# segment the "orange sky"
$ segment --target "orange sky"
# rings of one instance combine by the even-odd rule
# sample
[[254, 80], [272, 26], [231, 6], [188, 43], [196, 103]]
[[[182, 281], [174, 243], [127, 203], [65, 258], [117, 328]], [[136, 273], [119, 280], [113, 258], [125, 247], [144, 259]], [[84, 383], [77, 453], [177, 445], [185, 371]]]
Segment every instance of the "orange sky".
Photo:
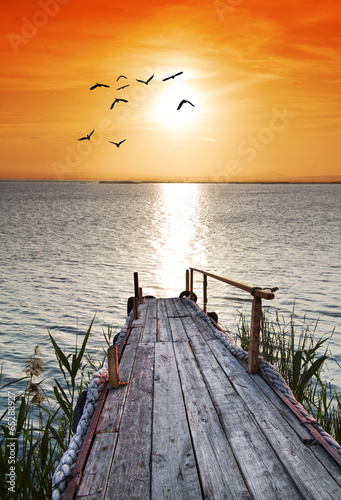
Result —
[[[2, 35], [0, 48], [2, 57], [1, 102], [1, 155], [0, 178], [49, 179], [135, 179], [238, 181], [267, 180], [330, 180], [341, 179], [341, 102], [341, 4], [335, 0], [316, 1], [296, 0], [277, 1], [235, 0], [147, 2], [97, 0], [19, 0], [7, 4], [1, 15]], [[189, 99], [195, 106], [185, 105], [177, 112], [176, 107], [182, 99]], [[110, 88], [88, 89], [96, 82], [108, 84]], [[127, 99], [129, 103], [118, 103], [110, 110], [114, 97]], [[90, 142], [77, 140], [94, 129]], [[165, 82], [161, 79], [181, 71], [182, 75]], [[148, 85], [136, 82], [136, 78], [145, 80], [155, 74]], [[127, 140], [118, 148], [107, 141], [118, 141]], [[129, 79], [116, 81], [120, 74], [126, 75]], [[116, 90], [122, 84], [130, 84], [126, 89]]]

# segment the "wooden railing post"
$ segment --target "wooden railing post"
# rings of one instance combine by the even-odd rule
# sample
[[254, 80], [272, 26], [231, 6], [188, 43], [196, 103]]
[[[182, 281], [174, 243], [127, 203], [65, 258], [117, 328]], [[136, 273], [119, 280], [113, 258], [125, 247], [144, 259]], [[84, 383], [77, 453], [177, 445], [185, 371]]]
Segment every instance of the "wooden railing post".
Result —
[[249, 373], [253, 374], [258, 372], [258, 362], [259, 344], [260, 328], [262, 316], [262, 299], [255, 295], [252, 302], [251, 316], [250, 333], [249, 354], [249, 358], [248, 367]]
[[189, 289], [189, 270], [186, 270], [186, 279], [185, 290], [188, 291]]
[[134, 319], [138, 319], [138, 309], [139, 291], [139, 286], [138, 273], [136, 272], [134, 272], [134, 286], [135, 292], [133, 304], [134, 315]]
[[190, 269], [190, 285], [189, 289], [190, 293], [190, 299], [193, 300], [193, 276], [194, 272], [193, 274], [193, 269]]
[[203, 309], [206, 314], [207, 297], [207, 276], [205, 273], [203, 276]]
[[118, 350], [117, 345], [111, 345], [108, 349], [108, 377], [109, 383], [111, 388], [118, 388], [118, 387], [123, 385], [127, 385], [127, 382], [121, 382], [119, 377], [118, 354]]
[[117, 346], [111, 345], [108, 349], [108, 373], [109, 383], [112, 388], [118, 388], [119, 386], [118, 360]]

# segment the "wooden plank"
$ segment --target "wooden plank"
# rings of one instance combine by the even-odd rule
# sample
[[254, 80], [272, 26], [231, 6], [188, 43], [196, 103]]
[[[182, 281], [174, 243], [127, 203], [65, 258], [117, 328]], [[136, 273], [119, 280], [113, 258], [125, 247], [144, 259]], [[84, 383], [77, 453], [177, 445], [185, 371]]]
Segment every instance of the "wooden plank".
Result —
[[[313, 499], [327, 498], [341, 500], [341, 489], [335, 480], [330, 476], [311, 450], [303, 444], [298, 435], [277, 410], [271, 399], [264, 400], [264, 394], [254, 382], [252, 376], [245, 372], [240, 372], [238, 367], [238, 384], [234, 383], [235, 389], [248, 407], [271, 446], [290, 476], [303, 498]], [[235, 377], [238, 363], [219, 340], [209, 341], [209, 345], [226, 374], [232, 381]]]
[[157, 341], [163, 342], [167, 342], [171, 341], [172, 337], [171, 336], [171, 332], [169, 324], [169, 320], [167, 314], [166, 307], [164, 299], [158, 299], [157, 302]]
[[[180, 318], [170, 317], [169, 322], [171, 330], [172, 338], [173, 342], [188, 341], [187, 335], [182, 323], [182, 321]], [[192, 326], [196, 327], [195, 326], [192, 321]]]
[[182, 320], [184, 326], [186, 330], [192, 331], [194, 327], [202, 336], [205, 340], [211, 340], [216, 339], [215, 335], [213, 334], [212, 330], [205, 320], [199, 317], [194, 313], [197, 312], [192, 310], [193, 314], [188, 317], [183, 317]]
[[[117, 432], [119, 425], [121, 419], [124, 402], [128, 388], [128, 386], [121, 386], [117, 389], [110, 389], [100, 416], [96, 431], [97, 433], [108, 432]], [[132, 329], [119, 364], [119, 374], [121, 382], [128, 382], [130, 378], [133, 365], [135, 358], [136, 350], [140, 334], [141, 327], [137, 327]]]
[[131, 326], [136, 327], [140, 326], [144, 326], [144, 324], [147, 312], [148, 306], [148, 302], [147, 300], [144, 302], [139, 302], [138, 307], [138, 319], [132, 319], [131, 324]]
[[[311, 439], [312, 436], [308, 429], [301, 421], [289, 407], [282, 402], [281, 398], [278, 397], [271, 388], [261, 376], [256, 376], [252, 378], [254, 381], [273, 403], [277, 409], [299, 436], [302, 441], [306, 439]], [[333, 477], [341, 488], [341, 468], [327, 451], [321, 446], [314, 445], [310, 446], [310, 449], [324, 466], [325, 468]]]
[[250, 373], [254, 374], [258, 372], [259, 346], [260, 325], [262, 317], [262, 298], [255, 296], [253, 297], [251, 315], [250, 332], [249, 345], [250, 343], [249, 352], [249, 357], [248, 368]]
[[173, 298], [167, 298], [166, 300], [165, 298], [166, 309], [168, 317], [179, 317], [178, 312], [176, 308], [172, 299]]
[[188, 311], [190, 315], [193, 319], [197, 327], [205, 339], [206, 340], [211, 340], [217, 338], [213, 332], [215, 327], [213, 325], [210, 321], [206, 322], [202, 317], [198, 315], [198, 312], [202, 310], [197, 306], [187, 299], [182, 299], [184, 304]]
[[[124, 402], [126, 396], [127, 386], [120, 386], [116, 389], [110, 389], [107, 396], [104, 407], [103, 407], [96, 430], [97, 433], [109, 433], [118, 431], [122, 413]], [[91, 450], [90, 455], [93, 451]]]
[[190, 341], [195, 357], [223, 426], [236, 459], [243, 474], [246, 483], [253, 499], [266, 500], [296, 498], [302, 498], [299, 494], [288, 475], [253, 418], [215, 358], [207, 344], [201, 336], [193, 336]]
[[92, 448], [92, 453], [88, 460], [82, 477], [82, 481], [75, 497], [89, 500], [95, 498], [97, 500], [101, 500], [104, 498], [105, 486], [107, 482], [112, 458], [114, 451], [117, 437], [117, 433], [112, 433], [110, 434], [100, 434], [95, 436], [94, 442]]
[[183, 300], [187, 300], [188, 299], [178, 298], [174, 298], [172, 299], [175, 310], [176, 310], [179, 317], [185, 316], [189, 316], [189, 313], [183, 302]]
[[203, 494], [203, 498], [216, 499], [240, 498], [247, 499], [251, 498], [244, 483], [243, 479], [217, 415], [195, 360], [189, 342], [178, 342], [173, 344], [181, 380], [181, 384], [187, 412], [187, 416], [191, 432]]
[[140, 344], [138, 346], [132, 375], [124, 408], [118, 438], [105, 497], [108, 500], [122, 500], [122, 498], [141, 500], [146, 500], [150, 498], [150, 484], [151, 480], [150, 473], [152, 419], [153, 393], [154, 344]]
[[140, 341], [145, 343], [152, 342], [156, 342], [157, 326], [156, 300], [157, 299], [148, 299], [148, 308], [144, 326], [142, 333], [141, 339]]
[[197, 500], [201, 498], [200, 486], [195, 464], [195, 460], [189, 432], [181, 389], [172, 343], [156, 343], [155, 348], [154, 406], [153, 413], [153, 439], [152, 462], [152, 479], [151, 500], [157, 500], [166, 499], [171, 500], [176, 499]]

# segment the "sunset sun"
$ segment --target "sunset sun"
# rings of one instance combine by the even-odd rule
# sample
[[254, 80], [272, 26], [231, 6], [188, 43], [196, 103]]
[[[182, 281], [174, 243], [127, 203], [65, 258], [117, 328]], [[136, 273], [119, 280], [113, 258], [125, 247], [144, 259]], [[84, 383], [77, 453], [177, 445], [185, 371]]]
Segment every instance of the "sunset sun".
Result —
[[[179, 81], [161, 82], [159, 86], [159, 91], [155, 99], [154, 106], [151, 112], [150, 116], [153, 122], [161, 128], [182, 128], [187, 127], [195, 123], [198, 118], [200, 104], [202, 100], [200, 94], [195, 88], [194, 84], [178, 80]], [[178, 107], [183, 100], [188, 101], [183, 103], [179, 110]]]

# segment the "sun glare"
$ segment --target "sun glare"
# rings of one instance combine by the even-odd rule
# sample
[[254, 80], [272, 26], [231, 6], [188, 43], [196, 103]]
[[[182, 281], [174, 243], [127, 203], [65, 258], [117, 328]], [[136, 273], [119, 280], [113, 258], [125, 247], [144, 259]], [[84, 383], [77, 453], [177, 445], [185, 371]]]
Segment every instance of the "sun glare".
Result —
[[[161, 128], [183, 128], [192, 124], [197, 120], [200, 101], [200, 95], [193, 85], [186, 82], [179, 81], [162, 82], [159, 87], [160, 89], [157, 96], [150, 116], [153, 122]], [[189, 101], [182, 104], [181, 108], [177, 109], [182, 100]]]
[[196, 238], [198, 231], [198, 221], [196, 215], [196, 208], [199, 202], [199, 198], [198, 185], [192, 184], [163, 184], [161, 187], [161, 200], [159, 208], [159, 214], [162, 214], [162, 223], [157, 226], [163, 232], [162, 237], [159, 241], [164, 242], [162, 246], [155, 246], [158, 256], [161, 272], [160, 276], [167, 281], [167, 286], [170, 293], [178, 293], [179, 285], [184, 279], [185, 269], [192, 263], [200, 263], [204, 264], [206, 253], [203, 248], [200, 241]]

